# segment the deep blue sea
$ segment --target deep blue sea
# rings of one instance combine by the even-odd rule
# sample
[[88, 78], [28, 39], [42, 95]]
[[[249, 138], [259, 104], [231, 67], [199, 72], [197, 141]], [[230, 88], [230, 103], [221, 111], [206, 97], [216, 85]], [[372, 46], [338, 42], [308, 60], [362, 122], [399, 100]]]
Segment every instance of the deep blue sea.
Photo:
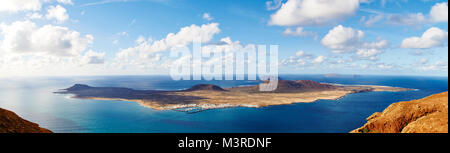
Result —
[[448, 91], [448, 77], [380, 76], [350, 76], [328, 77], [321, 75], [282, 75], [281, 78], [287, 80], [312, 80], [320, 82], [353, 85], [383, 85], [419, 89], [415, 91], [399, 92], [376, 92], [352, 94], [338, 100], [320, 100], [314, 103], [300, 103], [289, 105], [273, 106], [261, 108], [233, 108], [209, 110], [192, 114], [170, 110], [164, 111], [159, 111], [144, 107], [134, 102], [89, 100], [73, 99], [68, 95], [53, 94], [52, 92], [69, 87], [76, 83], [87, 84], [92, 86], [125, 87], [136, 89], [178, 90], [188, 88], [196, 84], [203, 83], [215, 84], [225, 88], [234, 86], [259, 84], [254, 81], [173, 81], [167, 76], [119, 76], [97, 77], [52, 77], [0, 79], [0, 107], [5, 109], [12, 110], [22, 117], [38, 124], [55, 132], [66, 133], [178, 133], [198, 133], [329, 133], [346, 133], [363, 125], [372, 113], [381, 111], [394, 102], [405, 101], [422, 98], [437, 93]]

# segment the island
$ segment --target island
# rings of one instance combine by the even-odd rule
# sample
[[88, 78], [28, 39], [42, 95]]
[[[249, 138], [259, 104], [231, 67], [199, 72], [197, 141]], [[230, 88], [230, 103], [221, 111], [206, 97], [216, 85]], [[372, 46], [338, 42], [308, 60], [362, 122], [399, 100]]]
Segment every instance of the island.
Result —
[[448, 133], [448, 92], [443, 92], [445, 93], [436, 94], [422, 99], [404, 102], [401, 102], [392, 104], [382, 112], [377, 112], [367, 118], [368, 122], [362, 127], [355, 130], [351, 131], [351, 133]]
[[43, 128], [42, 128], [37, 124], [26, 120], [20, 117], [15, 113], [11, 111], [0, 108], [0, 133], [51, 133], [53, 132], [47, 129]]
[[321, 83], [309, 80], [299, 80], [295, 81], [287, 80], [278, 80], [278, 87], [275, 91], [267, 92], [263, 92], [259, 91], [259, 85], [227, 88], [222, 88], [218, 86], [210, 84], [202, 84], [196, 85], [186, 90], [172, 91], [146, 90], [136, 90], [128, 88], [112, 87], [93, 87], [81, 84], [77, 84], [69, 88], [60, 90], [54, 93], [61, 94], [71, 94], [75, 98], [101, 100], [128, 101], [137, 102], [143, 106], [158, 110], [171, 110], [182, 111], [192, 113], [210, 109], [237, 107], [263, 107], [275, 105], [284, 105], [296, 103], [310, 103], [321, 99], [326, 100], [335, 100], [347, 95], [355, 93], [385, 91], [396, 92], [413, 90], [405, 88], [369, 85], [344, 85]]

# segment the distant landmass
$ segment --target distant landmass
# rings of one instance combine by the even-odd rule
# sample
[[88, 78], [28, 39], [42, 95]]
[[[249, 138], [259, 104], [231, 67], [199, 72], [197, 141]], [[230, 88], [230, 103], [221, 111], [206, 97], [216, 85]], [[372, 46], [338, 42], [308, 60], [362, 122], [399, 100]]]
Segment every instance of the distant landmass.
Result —
[[355, 133], [448, 133], [448, 92], [442, 93], [430, 96], [423, 99], [404, 102], [395, 103], [391, 105], [382, 112], [378, 112], [374, 114], [367, 118], [368, 122], [364, 126], [353, 131], [350, 132]]
[[353, 75], [347, 75], [332, 73], [327, 74], [323, 75], [328, 78], [358, 78], [362, 76], [360, 75], [355, 74]]
[[39, 125], [26, 120], [18, 116], [18, 115], [11, 111], [0, 108], [0, 133], [51, 133], [53, 132], [49, 130], [44, 128], [39, 127]]
[[262, 107], [274, 105], [283, 105], [295, 103], [308, 103], [316, 101], [320, 99], [327, 99], [331, 100], [340, 98], [348, 94], [364, 92], [385, 91], [390, 91], [395, 92], [413, 90], [404, 88], [382, 86], [362, 85], [357, 85], [349, 86], [321, 83], [308, 80], [299, 80], [295, 81], [285, 80], [279, 80], [278, 87], [275, 91], [269, 92], [261, 92], [258, 85], [250, 86], [227, 88], [222, 88], [218, 86], [209, 84], [202, 84], [194, 86], [186, 90], [174, 91], [142, 90], [136, 90], [127, 88], [107, 87], [93, 87], [81, 84], [77, 84], [69, 88], [61, 90], [54, 93], [63, 94], [73, 94], [74, 98], [104, 100], [111, 100], [130, 101], [137, 102], [142, 105], [157, 110], [173, 110], [189, 112], [196, 112], [209, 109], [235, 107]]

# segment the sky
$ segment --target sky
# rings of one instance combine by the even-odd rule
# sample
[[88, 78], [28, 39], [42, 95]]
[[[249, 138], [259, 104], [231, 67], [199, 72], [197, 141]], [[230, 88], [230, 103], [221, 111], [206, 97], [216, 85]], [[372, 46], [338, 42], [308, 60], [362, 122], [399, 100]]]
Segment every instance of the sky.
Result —
[[257, 45], [279, 45], [279, 74], [331, 74], [436, 76], [448, 76], [448, 1], [438, 0], [247, 0], [85, 0], [1, 0], [0, 5], [0, 77], [33, 76], [73, 76], [96, 75], [167, 75], [171, 66], [175, 63], [181, 61], [187, 57], [170, 57], [170, 51], [178, 47], [191, 47], [195, 37], [202, 37], [202, 44], [205, 50], [218, 47], [224, 51], [235, 51]]

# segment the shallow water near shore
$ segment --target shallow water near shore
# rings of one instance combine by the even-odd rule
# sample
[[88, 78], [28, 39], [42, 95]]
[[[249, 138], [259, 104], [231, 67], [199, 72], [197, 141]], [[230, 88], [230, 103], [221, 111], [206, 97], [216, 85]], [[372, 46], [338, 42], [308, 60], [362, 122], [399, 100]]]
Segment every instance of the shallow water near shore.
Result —
[[126, 87], [136, 89], [171, 90], [177, 90], [186, 89], [197, 84], [214, 84], [225, 88], [237, 86], [254, 85], [259, 83], [255, 81], [173, 81], [167, 76], [78, 77], [24, 78], [0, 79], [0, 107], [13, 111], [25, 119], [35, 122], [55, 132], [70, 133], [74, 132], [113, 133], [163, 133], [194, 132], [206, 133], [210, 132], [239, 133], [284, 133], [288, 132], [301, 133], [346, 133], [363, 125], [372, 113], [381, 111], [394, 102], [405, 101], [421, 98], [448, 90], [448, 77], [413, 77], [381, 76], [349, 76], [327, 77], [320, 75], [282, 75], [281, 78], [287, 80], [311, 80], [320, 82], [350, 85], [380, 85], [419, 89], [415, 91], [397, 92], [374, 92], [351, 94], [337, 100], [320, 100], [314, 103], [300, 103], [289, 105], [283, 105], [258, 108], [232, 108], [208, 110], [191, 114], [172, 110], [158, 111], [144, 107], [134, 102], [89, 100], [74, 99], [67, 95], [53, 94], [59, 89], [66, 88], [78, 83], [104, 87]]

